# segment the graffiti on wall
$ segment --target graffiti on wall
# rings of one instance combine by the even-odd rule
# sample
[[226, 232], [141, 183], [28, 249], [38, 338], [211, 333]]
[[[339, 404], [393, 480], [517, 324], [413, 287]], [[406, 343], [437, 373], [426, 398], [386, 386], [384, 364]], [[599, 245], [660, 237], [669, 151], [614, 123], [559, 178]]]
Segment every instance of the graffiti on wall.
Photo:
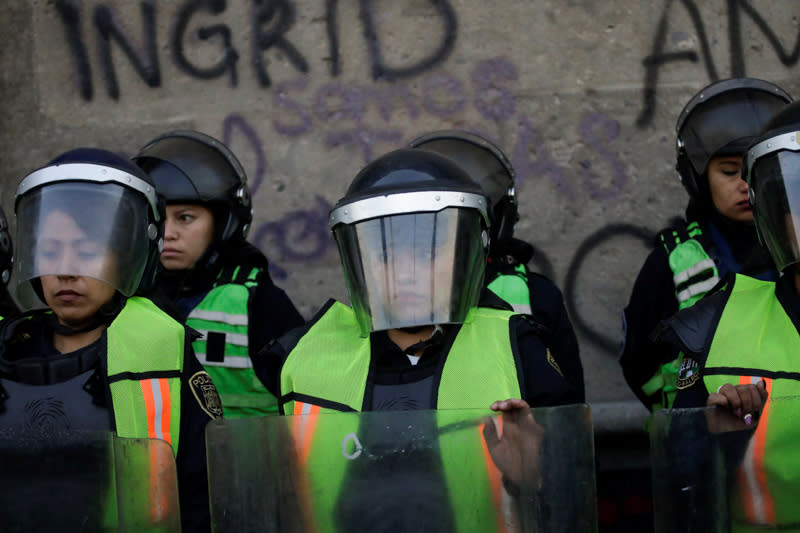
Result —
[[[643, 59], [644, 81], [642, 92], [643, 105], [636, 122], [637, 126], [644, 128], [652, 122], [656, 107], [659, 77], [660, 70], [672, 63], [681, 62], [702, 63], [710, 82], [729, 77], [742, 77], [748, 74], [745, 49], [753, 44], [743, 37], [742, 23], [743, 17], [749, 18], [763, 35], [764, 41], [774, 52], [784, 66], [789, 67], [796, 65], [800, 57], [800, 30], [793, 37], [795, 42], [787, 49], [780, 38], [750, 0], [725, 0], [725, 8], [723, 12], [727, 18], [729, 59], [729, 69], [726, 71], [717, 65], [711, 53], [710, 39], [697, 0], [666, 0], [664, 4], [654, 36], [651, 53]], [[699, 50], [689, 50], [673, 51], [668, 49], [670, 14], [679, 9], [685, 9], [693, 24], [699, 45]]]
[[[429, 0], [430, 15], [439, 18], [442, 31], [427, 44], [423, 56], [405, 64], [390, 64], [385, 53], [391, 46], [391, 36], [380, 33], [376, 0], [358, 0], [357, 26], [368, 60], [362, 68], [363, 83], [340, 81], [346, 60], [341, 53], [341, 2], [325, 0], [322, 42], [327, 46], [327, 67], [314, 72], [303, 48], [289, 36], [298, 21], [296, 0], [250, 0], [248, 18], [237, 28], [215, 19], [229, 9], [227, 0], [185, 0], [167, 14], [156, 0], [140, 0], [138, 20], [125, 22], [111, 2], [96, 2], [90, 10], [79, 0], [57, 0], [54, 4], [71, 57], [77, 97], [90, 102], [101, 89], [114, 101], [126, 97], [115, 70], [113, 54], [122, 54], [147, 88], [158, 89], [165, 81], [165, 60], [174, 67], [168, 74], [188, 76], [199, 81], [222, 79], [235, 89], [240, 83], [242, 69], [250, 68], [259, 86], [267, 91], [278, 117], [268, 124], [252, 124], [240, 110], [230, 113], [222, 122], [222, 139], [228, 144], [236, 140], [254, 163], [249, 173], [252, 192], [255, 196], [271, 171], [267, 144], [277, 138], [289, 141], [320, 132], [326, 150], [349, 149], [360, 155], [364, 163], [415, 135], [415, 122], [433, 118], [461, 124], [491, 139], [484, 124], [502, 124], [510, 139], [508, 154], [518, 174], [517, 189], [530, 188], [536, 179], [547, 183], [565, 204], [588, 200], [611, 203], [623, 196], [630, 181], [616, 143], [622, 127], [616, 118], [594, 111], [581, 114], [571, 132], [584, 149], [582, 158], [567, 165], [553, 153], [544, 124], [518, 106], [520, 66], [507, 56], [478, 58], [462, 77], [447, 72], [447, 62], [459, 36], [458, 13], [450, 0]], [[730, 64], [728, 71], [715, 63], [698, 3], [692, 0], [665, 0], [649, 51], [642, 61], [643, 78], [642, 103], [635, 125], [642, 128], [651, 124], [655, 113], [660, 73], [672, 63], [684, 61], [701, 64], [709, 81], [748, 74], [741, 26], [743, 16], [753, 21], [784, 66], [794, 66], [800, 56], [800, 35], [788, 50], [757, 9], [745, 0], [726, 0]], [[286, 280], [290, 266], [326, 261], [335, 248], [326, 223], [332, 200], [318, 193], [308, 206], [255, 226], [249, 238], [270, 255], [272, 275]], [[600, 350], [615, 354], [618, 342], [595, 325], [578, 298], [580, 280], [591, 270], [585, 258], [614, 239], [627, 239], [644, 246], [650, 246], [654, 230], [614, 220], [579, 244], [570, 260], [563, 286], [566, 302], [577, 330]], [[687, 12], [697, 34], [697, 50], [669, 50], [670, 16], [677, 8]], [[270, 74], [268, 57], [279, 52], [295, 76], [278, 80]], [[214, 62], [202, 63], [188, 52], [200, 42], [217, 48]], [[546, 275], [554, 278], [553, 263], [544, 250], [537, 249], [533, 262]], [[169, 35], [166, 43], [158, 42], [157, 28], [162, 17], [169, 17]], [[249, 50], [236, 45], [236, 31], [249, 32]]]

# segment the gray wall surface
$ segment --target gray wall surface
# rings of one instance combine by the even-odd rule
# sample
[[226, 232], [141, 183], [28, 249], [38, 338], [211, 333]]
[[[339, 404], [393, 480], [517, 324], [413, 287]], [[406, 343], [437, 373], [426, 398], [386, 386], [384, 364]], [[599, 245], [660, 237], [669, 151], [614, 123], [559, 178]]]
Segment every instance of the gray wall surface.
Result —
[[249, 238], [271, 259], [273, 276], [308, 318], [329, 297], [347, 299], [337, 253], [327, 227], [327, 213], [363, 164], [430, 129], [465, 128], [487, 135], [503, 148], [516, 167], [522, 216], [516, 235], [536, 245], [535, 268], [551, 277], [562, 289], [581, 343], [589, 400], [595, 402], [632, 400], [616, 361], [621, 335], [621, 313], [655, 232], [684, 211], [687, 198], [674, 172], [674, 123], [682, 106], [698, 89], [717, 79], [743, 75], [768, 79], [799, 96], [800, 6], [796, 0], [663, 0], [654, 2], [574, 0], [141, 0], [4, 0], [0, 9], [0, 169], [0, 202], [7, 213], [12, 213], [15, 185], [25, 174], [61, 152], [79, 146], [98, 146], [132, 155], [146, 140], [170, 129], [194, 127], [230, 144], [247, 169], [255, 203], [255, 221]]

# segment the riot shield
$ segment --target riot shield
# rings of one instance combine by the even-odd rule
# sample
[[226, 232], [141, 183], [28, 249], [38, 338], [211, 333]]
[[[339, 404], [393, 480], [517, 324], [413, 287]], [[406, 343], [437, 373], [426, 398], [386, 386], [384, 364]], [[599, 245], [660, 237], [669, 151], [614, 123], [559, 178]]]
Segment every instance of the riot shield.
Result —
[[300, 532], [492, 532], [583, 532], [597, 530], [592, 426], [588, 407], [583, 404], [543, 409], [527, 409], [500, 415], [481, 410], [395, 411], [356, 413], [330, 413], [211, 421], [206, 428], [212, 524], [214, 532], [243, 531]]
[[118, 438], [110, 432], [90, 431], [23, 432], [4, 428], [0, 433], [0, 523], [4, 532], [55, 531], [180, 531], [180, 519], [175, 462], [172, 450], [168, 443], [160, 440]]
[[715, 408], [679, 409], [659, 411], [654, 416], [651, 427], [651, 453], [655, 532], [742, 532], [772, 530], [800, 532], [800, 453], [795, 450], [800, 439], [800, 427], [796, 422], [800, 413], [800, 399], [793, 397], [769, 399], [762, 413], [749, 426], [726, 410]]

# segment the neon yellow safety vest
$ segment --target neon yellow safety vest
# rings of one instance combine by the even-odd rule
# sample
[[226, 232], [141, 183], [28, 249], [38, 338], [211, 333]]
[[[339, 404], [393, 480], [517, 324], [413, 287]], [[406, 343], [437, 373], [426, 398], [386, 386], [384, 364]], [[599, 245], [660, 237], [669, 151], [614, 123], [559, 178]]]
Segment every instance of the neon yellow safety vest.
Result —
[[800, 395], [800, 334], [775, 295], [775, 283], [762, 281], [737, 274], [729, 298], [720, 318], [702, 373], [705, 386], [711, 394], [726, 382], [734, 385], [756, 383], [763, 378], [766, 382], [770, 399], [761, 415], [737, 476], [737, 489], [731, 507], [735, 531], [762, 531], [766, 528], [779, 526], [782, 531], [800, 531], [800, 455], [797, 451], [797, 443], [800, 438], [797, 407], [798, 401], [779, 401], [781, 397]]
[[[224, 416], [230, 418], [276, 414], [278, 410], [276, 398], [267, 390], [255, 374], [249, 352], [249, 302], [261, 269], [254, 268], [245, 274], [237, 266], [230, 280], [219, 281], [187, 317], [187, 325], [201, 333], [203, 338], [192, 343], [196, 356], [213, 380], [222, 401]], [[218, 354], [208, 349], [216, 342]]]
[[[294, 422], [301, 465], [310, 474], [306, 479], [307, 486], [299, 488], [306, 503], [306, 519], [317, 521], [311, 528], [318, 531], [333, 530], [331, 524], [319, 523], [319, 517], [332, 517], [347, 467], [343, 461], [330, 461], [330, 453], [343, 453], [342, 434], [357, 435], [358, 427], [345, 428], [341, 417], [326, 417], [317, 415], [345, 410], [360, 411], [363, 403], [371, 355], [369, 338], [361, 338], [353, 310], [337, 301], [307, 332], [286, 359], [281, 372], [281, 395], [284, 413], [299, 415]], [[439, 383], [437, 409], [487, 408], [494, 400], [521, 397], [514, 356], [509, 336], [509, 321], [513, 312], [475, 307], [469, 313], [457, 336], [447, 357]], [[449, 488], [454, 521], [458, 531], [505, 531], [500, 473], [491, 461], [485, 446], [480, 439], [471, 439], [472, 447], [448, 446], [447, 440], [465, 439], [462, 433], [440, 435], [440, 446], [459, 451], [441, 458], [444, 478]], [[469, 431], [481, 432], [481, 427], [474, 426]], [[476, 486], [483, 490], [464, 490]]]
[[161, 310], [147, 298], [133, 297], [127, 300], [125, 306], [107, 329], [107, 352], [108, 382], [110, 389], [117, 434], [122, 437], [163, 439], [171, 445], [175, 456], [178, 450], [180, 421], [181, 378], [184, 356], [184, 327]]
[[525, 265], [516, 265], [514, 274], [500, 274], [488, 284], [487, 288], [503, 300], [511, 305], [515, 312], [523, 314], [531, 314], [530, 290], [528, 284], [528, 277]]
[[[353, 309], [336, 301], [325, 314], [311, 326], [285, 360], [281, 373], [281, 395], [284, 413], [295, 413], [294, 398], [298, 395], [306, 399], [304, 403], [318, 404], [325, 408], [332, 405], [332, 410], [345, 410], [361, 411], [363, 403], [371, 357], [369, 337], [361, 337]], [[521, 398], [515, 359], [509, 336], [509, 319], [514, 312], [485, 308], [473, 308], [468, 314], [447, 356], [440, 380], [436, 409], [486, 408], [498, 399]]]

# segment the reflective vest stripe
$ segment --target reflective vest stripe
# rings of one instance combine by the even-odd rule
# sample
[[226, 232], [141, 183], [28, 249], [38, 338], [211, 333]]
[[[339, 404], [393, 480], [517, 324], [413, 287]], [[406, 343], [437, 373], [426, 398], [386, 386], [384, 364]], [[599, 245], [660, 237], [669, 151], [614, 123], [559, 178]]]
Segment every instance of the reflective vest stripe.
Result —
[[249, 347], [249, 340], [247, 334], [240, 334], [228, 332], [218, 329], [205, 329], [192, 326], [194, 329], [202, 334], [201, 341], [206, 341], [208, 337], [209, 332], [223, 333], [225, 336], [225, 343], [230, 344], [246, 348]]
[[[762, 412], [755, 432], [748, 445], [738, 473], [737, 473], [746, 515], [749, 522], [760, 525], [774, 525], [776, 521], [773, 499], [770, 494], [764, 464], [767, 430], [770, 407], [769, 401]], [[758, 383], [762, 378], [758, 376], [741, 376], [739, 383], [741, 385]], [[763, 378], [767, 383], [767, 391], [771, 389], [771, 379]]]
[[296, 441], [296, 446], [299, 453], [298, 462], [301, 475], [298, 476], [297, 489], [300, 494], [299, 500], [305, 517], [304, 530], [314, 533], [318, 531], [312, 506], [311, 492], [309, 483], [310, 477], [307, 471], [314, 433], [321, 407], [313, 404], [297, 401], [294, 404], [294, 409], [292, 419], [292, 424]]
[[676, 274], [673, 279], [676, 286], [688, 280], [690, 277], [707, 270], [715, 269], [716, 265], [712, 259], [708, 258], [708, 259], [703, 260], [683, 271]]
[[[485, 424], [480, 424], [478, 428], [480, 435], [480, 440], [490, 485], [491, 496], [499, 533], [507, 533], [503, 498], [505, 494], [502, 484], [502, 474], [496, 466], [493, 461], [484, 437], [484, 430]], [[502, 435], [502, 416], [493, 417], [497, 433]]]
[[252, 368], [253, 366], [252, 361], [249, 356], [242, 356], [242, 357], [226, 355], [224, 362], [212, 361], [208, 361], [206, 353], [200, 352], [196, 352], [196, 356], [199, 362], [204, 366], [216, 366], [230, 368]]
[[219, 322], [234, 326], [248, 326], [248, 315], [227, 313], [222, 311], [203, 310], [195, 309], [190, 313], [189, 318], [204, 320], [215, 322]]
[[293, 415], [301, 415], [292, 419], [294, 431], [297, 441], [297, 447], [300, 452], [300, 462], [304, 469], [307, 464], [310, 453], [314, 430], [322, 407], [318, 405], [296, 401], [294, 407]]
[[692, 285], [678, 293], [676, 298], [681, 302], [685, 302], [694, 296], [703, 294], [715, 287], [720, 280], [716, 275], [706, 280]]
[[166, 378], [154, 378], [140, 381], [142, 391], [144, 399], [147, 416], [148, 434], [149, 438], [156, 438], [164, 440], [171, 444], [170, 421], [171, 412], [170, 405], [170, 395], [169, 386]]

